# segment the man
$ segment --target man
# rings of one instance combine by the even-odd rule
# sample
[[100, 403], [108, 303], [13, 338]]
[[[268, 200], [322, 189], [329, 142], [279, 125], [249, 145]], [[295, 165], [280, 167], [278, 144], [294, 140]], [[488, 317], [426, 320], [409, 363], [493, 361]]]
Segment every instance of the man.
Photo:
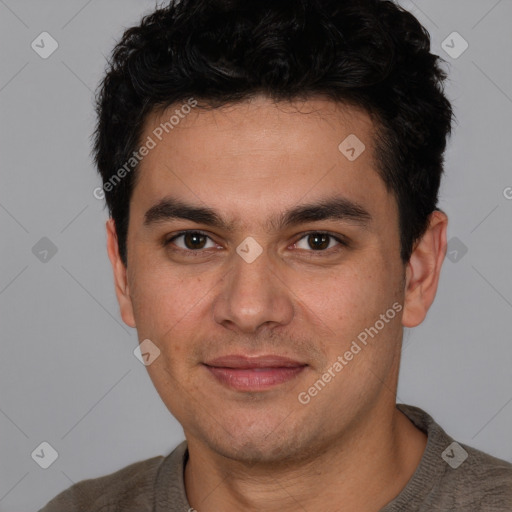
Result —
[[157, 11], [126, 32], [115, 50], [99, 95], [95, 158], [104, 185], [94, 193], [106, 199], [111, 216], [107, 223], [108, 247], [123, 322], [137, 330], [150, 377], [166, 406], [182, 425], [187, 439], [168, 455], [139, 462], [104, 477], [79, 482], [52, 500], [42, 511], [292, 511], [512, 511], [512, 465], [453, 440], [423, 409], [395, 403], [403, 328], [420, 325], [434, 300], [446, 247], [447, 216], [436, 207], [446, 142], [453, 114], [441, 87], [446, 76], [430, 51], [429, 36], [413, 16], [388, 0], [257, 0], [181, 0]]

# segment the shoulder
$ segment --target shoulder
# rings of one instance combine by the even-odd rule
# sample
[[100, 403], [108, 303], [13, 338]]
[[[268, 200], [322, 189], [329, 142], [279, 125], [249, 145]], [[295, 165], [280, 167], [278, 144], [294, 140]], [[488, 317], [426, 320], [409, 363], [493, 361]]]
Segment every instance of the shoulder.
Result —
[[55, 497], [43, 508], [38, 512], [75, 512], [87, 510], [89, 512], [115, 512], [119, 511], [128, 512], [132, 511], [143, 512], [152, 510], [153, 504], [154, 482], [159, 469], [164, 460], [164, 456], [158, 456], [145, 460], [136, 462], [110, 474], [98, 478], [82, 480], [76, 483]]
[[[454, 493], [460, 495], [460, 500], [466, 502], [474, 507], [497, 507], [493, 510], [512, 510], [512, 464], [504, 460], [497, 458], [465, 444], [454, 442], [454, 447], [461, 452], [460, 458], [462, 462], [446, 469], [445, 477], [446, 483], [452, 488]], [[450, 451], [445, 456], [452, 455]]]
[[407, 415], [416, 426], [428, 434], [427, 446], [415, 480], [416, 490], [421, 487], [427, 489], [423, 504], [430, 506], [429, 510], [464, 510], [493, 512], [512, 511], [512, 463], [493, 456], [462, 442], [457, 442], [427, 413], [420, 408], [399, 403], [398, 408]]

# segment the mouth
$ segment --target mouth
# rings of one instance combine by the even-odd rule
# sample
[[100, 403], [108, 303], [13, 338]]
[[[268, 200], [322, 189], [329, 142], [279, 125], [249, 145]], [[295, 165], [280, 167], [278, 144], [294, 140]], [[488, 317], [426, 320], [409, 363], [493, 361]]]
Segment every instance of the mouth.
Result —
[[241, 391], [263, 391], [292, 380], [305, 370], [308, 365], [292, 359], [280, 356], [270, 355], [266, 355], [254, 357], [250, 357], [235, 355], [231, 355], [211, 360], [206, 363], [203, 363], [206, 368], [217, 381], [230, 388]]

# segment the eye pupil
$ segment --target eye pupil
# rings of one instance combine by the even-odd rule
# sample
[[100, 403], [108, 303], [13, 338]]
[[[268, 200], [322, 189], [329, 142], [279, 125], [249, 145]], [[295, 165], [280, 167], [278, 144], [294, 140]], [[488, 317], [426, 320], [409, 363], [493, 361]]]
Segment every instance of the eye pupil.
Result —
[[329, 235], [325, 234], [312, 234], [308, 236], [308, 242], [310, 246], [314, 249], [324, 249], [328, 247], [329, 245]]
[[199, 233], [192, 232], [184, 234], [184, 242], [188, 249], [202, 249], [206, 241], [206, 236]]

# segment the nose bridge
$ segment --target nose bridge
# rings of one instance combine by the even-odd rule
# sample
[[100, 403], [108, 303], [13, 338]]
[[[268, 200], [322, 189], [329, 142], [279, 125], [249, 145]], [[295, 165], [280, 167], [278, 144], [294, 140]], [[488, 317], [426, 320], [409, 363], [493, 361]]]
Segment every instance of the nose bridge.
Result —
[[284, 324], [290, 321], [293, 316], [293, 305], [289, 291], [280, 279], [275, 274], [279, 271], [272, 267], [272, 263], [263, 248], [259, 249], [250, 241], [245, 240], [237, 249], [237, 253], [233, 255], [230, 271], [227, 276], [222, 289], [214, 305], [214, 317], [218, 324], [228, 324], [246, 332], [254, 332], [262, 325], [267, 323]]

